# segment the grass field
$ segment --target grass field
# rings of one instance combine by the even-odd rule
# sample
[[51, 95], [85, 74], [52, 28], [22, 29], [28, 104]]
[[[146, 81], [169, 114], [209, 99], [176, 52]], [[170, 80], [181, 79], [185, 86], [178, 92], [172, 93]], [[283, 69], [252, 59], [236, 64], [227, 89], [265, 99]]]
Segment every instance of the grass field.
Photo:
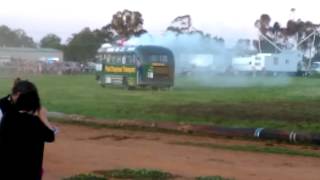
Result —
[[[76, 175], [71, 177], [65, 178], [62, 180], [106, 180], [110, 179], [115, 180], [122, 180], [120, 179], [129, 180], [167, 180], [182, 179], [182, 177], [177, 176], [170, 174], [170, 173], [157, 170], [147, 169], [131, 169], [125, 168], [127, 169], [104, 170], [106, 171], [97, 171], [93, 173]], [[202, 177], [198, 177], [192, 178], [195, 180], [235, 180], [233, 179], [226, 178], [219, 176], [200, 176]]]
[[[148, 169], [130, 169], [126, 168], [124, 169], [107, 170], [99, 171], [95, 171], [94, 173], [86, 174], [82, 174], [62, 179], [65, 180], [105, 180], [109, 179], [118, 180], [122, 179], [129, 180], [127, 179], [134, 180], [168, 180], [181, 179], [183, 178], [169, 173], [158, 170]], [[200, 177], [196, 177], [192, 179], [196, 180], [235, 180], [233, 179], [226, 178], [219, 176], [202, 176]]]
[[[272, 77], [264, 78], [237, 78], [233, 77], [223, 78], [200, 78], [190, 78], [183, 77], [177, 78], [175, 88], [166, 91], [138, 90], [127, 91], [117, 87], [112, 87], [102, 88], [96, 83], [94, 75], [84, 75], [64, 76], [46, 75], [44, 76], [32, 76], [26, 77], [36, 83], [39, 89], [44, 105], [51, 111], [55, 111], [93, 116], [108, 119], [135, 119], [165, 121], [177, 121], [181, 122], [215, 124], [217, 125], [239, 127], [264, 127], [297, 130], [313, 132], [320, 132], [320, 123], [319, 119], [320, 115], [320, 79], [314, 78], [288, 78], [284, 77], [276, 78]], [[7, 95], [10, 90], [13, 78], [7, 77], [0, 78], [0, 96]]]

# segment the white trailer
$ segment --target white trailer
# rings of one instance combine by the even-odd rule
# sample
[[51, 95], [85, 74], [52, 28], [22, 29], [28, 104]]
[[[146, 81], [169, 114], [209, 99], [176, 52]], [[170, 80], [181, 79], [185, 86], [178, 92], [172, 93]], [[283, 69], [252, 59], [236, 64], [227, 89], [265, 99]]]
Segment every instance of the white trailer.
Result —
[[262, 71], [264, 70], [265, 62], [268, 58], [268, 57], [272, 56], [272, 54], [266, 53], [259, 53], [259, 54], [242, 57], [236, 57], [232, 59], [232, 68], [234, 72], [240, 72], [246, 73], [258, 71]]
[[302, 60], [303, 59], [302, 54], [296, 51], [283, 51], [280, 53], [273, 54], [267, 53], [260, 53], [253, 55], [245, 57], [236, 57], [232, 59], [232, 67], [234, 72], [237, 73], [237, 72], [242, 73], [256, 73], [279, 74], [294, 74], [301, 70]]
[[296, 73], [299, 71], [300, 67], [302, 64], [303, 57], [302, 54], [296, 51], [283, 51], [282, 53], [274, 54], [266, 59], [265, 62], [265, 70], [266, 72], [277, 73], [287, 73], [291, 74]]

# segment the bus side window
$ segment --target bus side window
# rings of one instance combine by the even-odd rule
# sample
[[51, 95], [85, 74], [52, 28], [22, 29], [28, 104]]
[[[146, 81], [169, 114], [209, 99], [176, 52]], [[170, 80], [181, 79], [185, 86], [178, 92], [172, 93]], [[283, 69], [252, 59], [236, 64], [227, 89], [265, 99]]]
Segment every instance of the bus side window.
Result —
[[106, 56], [106, 62], [109, 63], [111, 62], [111, 55], [109, 54], [107, 55]]
[[115, 55], [111, 55], [110, 62], [110, 63], [114, 64], [116, 62], [116, 58]]
[[122, 59], [121, 56], [122, 55], [117, 55], [116, 58], [116, 64], [121, 64]]
[[135, 64], [133, 59], [132, 55], [128, 55], [126, 56], [127, 60], [127, 63], [131, 65], [134, 65]]
[[103, 60], [103, 55], [97, 55], [96, 57], [99, 61], [103, 61], [104, 59]]
[[124, 66], [127, 62], [127, 60], [126, 55], [123, 55], [122, 58], [122, 63]]

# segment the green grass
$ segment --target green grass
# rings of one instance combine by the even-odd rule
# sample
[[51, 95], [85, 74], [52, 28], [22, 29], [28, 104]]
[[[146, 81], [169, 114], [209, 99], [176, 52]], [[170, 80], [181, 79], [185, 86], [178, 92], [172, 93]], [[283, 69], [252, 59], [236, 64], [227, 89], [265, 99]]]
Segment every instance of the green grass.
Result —
[[172, 144], [174, 144], [186, 146], [191, 146], [208, 148], [213, 149], [220, 149], [225, 150], [236, 151], [251, 152], [264, 153], [277, 154], [295, 156], [303, 156], [307, 157], [320, 158], [320, 153], [309, 151], [296, 150], [283, 147], [266, 146], [250, 145], [227, 145], [219, 144], [203, 143], [183, 142], [176, 142]]
[[[130, 169], [127, 168], [123, 169], [108, 170], [98, 171], [93, 172], [95, 173], [87, 174], [83, 174], [77, 175], [70, 177], [62, 179], [65, 180], [103, 180], [112, 179], [116, 180], [117, 179], [144, 180], [165, 180], [176, 179], [176, 178], [180, 179], [183, 178], [179, 176], [175, 176], [169, 173], [160, 171], [159, 170], [145, 169]], [[224, 177], [218, 176], [203, 176], [194, 178], [196, 180], [233, 180], [235, 179], [222, 178]]]
[[[238, 127], [261, 127], [314, 132], [320, 132], [320, 125], [319, 121], [320, 113], [319, 109], [320, 105], [320, 79], [314, 78], [288, 78], [284, 77], [276, 78], [271, 77], [265, 78], [225, 77], [227, 78], [215, 77], [195, 77], [191, 78], [179, 77], [176, 80], [176, 85], [172, 90], [166, 91], [138, 90], [128, 91], [121, 88], [113, 87], [102, 88], [96, 83], [94, 75], [82, 75], [66, 76], [46, 75], [44, 76], [34, 76], [26, 77], [37, 84], [42, 98], [43, 104], [51, 111], [55, 111], [67, 113], [87, 115], [107, 119], [135, 119], [159, 121], [172, 121]], [[9, 93], [13, 78], [5, 77], [0, 78], [0, 95], [3, 96]]]
[[145, 169], [132, 169], [124, 168], [126, 169], [121, 169], [102, 171], [95, 171], [96, 174], [98, 174], [102, 175], [107, 178], [125, 179], [142, 180], [165, 180], [172, 179], [175, 177], [169, 173], [160, 171], [159, 170]]
[[145, 169], [130, 169], [127, 168], [123, 169], [107, 170], [95, 171], [94, 173], [90, 174], [83, 174], [77, 175], [70, 177], [62, 179], [65, 180], [98, 180], [117, 179], [121, 179], [142, 180], [165, 180], [174, 179], [175, 177], [169, 173], [160, 171], [159, 170]]
[[92, 174], [79, 174], [81, 175], [76, 175], [71, 177], [65, 178], [62, 179], [64, 180], [108, 180], [104, 177], [99, 176]]
[[226, 178], [219, 176], [200, 176], [202, 177], [198, 177], [194, 180], [233, 180], [235, 179]]

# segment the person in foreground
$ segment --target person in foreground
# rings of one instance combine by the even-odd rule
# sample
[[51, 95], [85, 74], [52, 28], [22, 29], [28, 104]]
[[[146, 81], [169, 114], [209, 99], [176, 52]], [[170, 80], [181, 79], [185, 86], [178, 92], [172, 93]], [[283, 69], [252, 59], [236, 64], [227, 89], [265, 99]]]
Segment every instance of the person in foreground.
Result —
[[54, 128], [52, 127], [47, 118], [47, 113], [46, 109], [41, 107], [41, 104], [37, 89], [34, 84], [26, 80], [17, 81], [12, 89], [12, 97], [13, 104], [10, 110], [1, 114], [3, 115], [0, 126], [0, 180], [41, 180], [42, 172], [42, 165], [45, 142], [53, 142], [55, 138]]

